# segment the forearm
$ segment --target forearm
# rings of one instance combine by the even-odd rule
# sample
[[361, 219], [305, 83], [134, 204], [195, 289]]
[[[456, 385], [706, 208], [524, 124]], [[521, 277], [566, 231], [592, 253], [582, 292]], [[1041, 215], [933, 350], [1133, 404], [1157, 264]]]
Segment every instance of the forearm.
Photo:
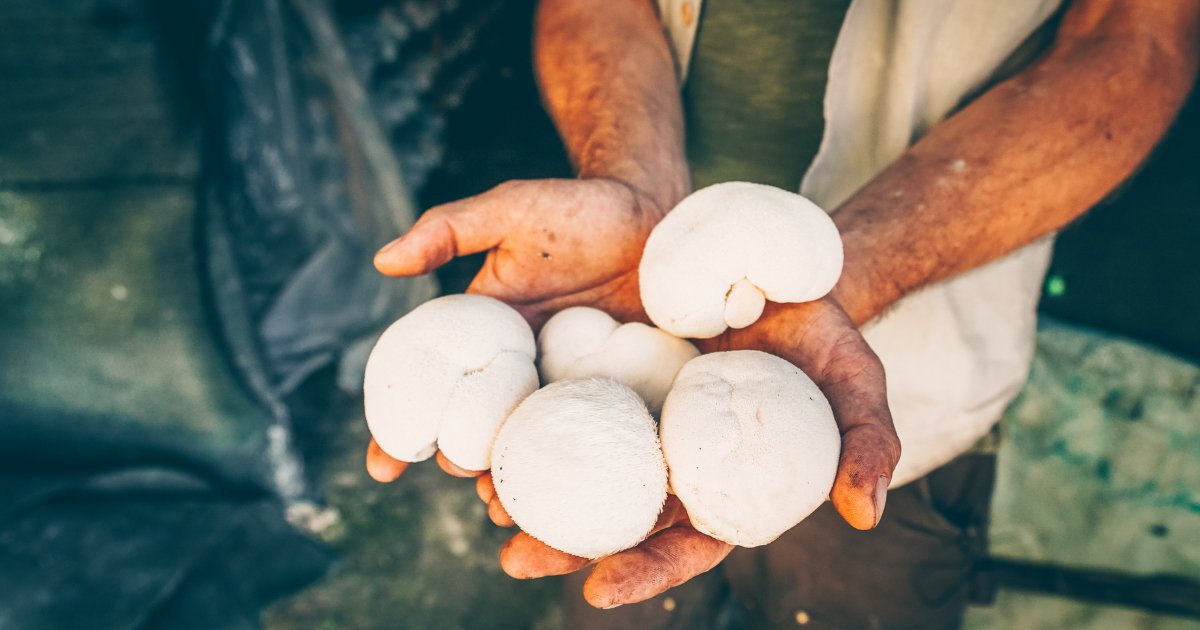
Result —
[[580, 177], [613, 177], [650, 196], [664, 213], [691, 189], [684, 151], [682, 109], [670, 50], [650, 0], [542, 0], [538, 9], [535, 36], [535, 68], [545, 103]]
[[1087, 210], [1132, 173], [1166, 130], [1185, 99], [1197, 71], [1196, 4], [1177, 15], [1131, 15], [1157, 3], [1080, 2], [1066, 15], [1057, 43], [1048, 56], [1024, 72], [994, 88], [935, 129], [845, 203], [834, 215], [845, 242], [845, 271], [833, 294], [858, 324], [869, 320], [907, 293], [990, 261], [1061, 227]]

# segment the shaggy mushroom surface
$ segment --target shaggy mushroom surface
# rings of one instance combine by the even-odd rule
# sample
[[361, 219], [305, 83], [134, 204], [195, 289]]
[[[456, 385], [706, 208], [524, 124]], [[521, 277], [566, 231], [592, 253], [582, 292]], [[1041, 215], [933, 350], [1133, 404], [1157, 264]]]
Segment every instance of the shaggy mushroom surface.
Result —
[[492, 478], [502, 506], [523, 531], [555, 549], [580, 557], [598, 558], [635, 546], [649, 535], [667, 498], [667, 474], [654, 422], [641, 398], [630, 388], [608, 379], [561, 380], [533, 393], [513, 411], [495, 439]]
[[538, 335], [538, 366], [543, 382], [550, 383], [565, 379], [595, 377], [612, 379], [633, 389], [646, 403], [652, 413], [658, 413], [677, 373], [685, 363], [699, 355], [699, 351], [689, 342], [642, 323], [621, 324], [604, 312], [590, 307], [572, 307], [559, 312], [549, 319]]
[[654, 228], [647, 241], [639, 267], [640, 293], [645, 310], [656, 326], [678, 337], [711, 339], [730, 327], [743, 328], [758, 320], [767, 300], [778, 302], [802, 302], [816, 300], [829, 292], [840, 277], [843, 261], [842, 243], [837, 228], [824, 210], [800, 195], [769, 186], [743, 182], [726, 182], [703, 188], [686, 197]]
[[683, 502], [695, 529], [731, 544], [748, 547], [767, 544], [811, 514], [826, 500], [833, 485], [840, 454], [841, 438], [828, 402], [812, 380], [788, 361], [759, 351], [730, 351], [703, 355], [683, 366], [663, 407], [660, 431], [663, 451], [669, 469], [671, 490]]

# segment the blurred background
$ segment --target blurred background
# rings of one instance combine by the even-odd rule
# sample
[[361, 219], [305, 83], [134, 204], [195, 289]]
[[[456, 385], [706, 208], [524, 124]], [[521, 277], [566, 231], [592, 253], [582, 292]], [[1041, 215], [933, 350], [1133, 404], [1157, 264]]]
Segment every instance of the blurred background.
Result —
[[[462, 291], [480, 260], [464, 258], [429, 278], [402, 281], [379, 277], [369, 263], [373, 250], [404, 230], [422, 208], [477, 193], [508, 179], [570, 176], [570, 168], [535, 91], [530, 60], [532, 0], [190, 0], [0, 0], [0, 628], [560, 628], [559, 585], [554, 579], [520, 583], [501, 574], [494, 554], [508, 534], [490, 525], [471, 484], [421, 464], [388, 487], [370, 481], [361, 466], [367, 435], [358, 391], [366, 352], [382, 327], [433, 294]], [[969, 628], [1197, 628], [1192, 580], [1200, 579], [1200, 294], [1196, 243], [1200, 238], [1200, 104], [1194, 95], [1173, 129], [1135, 179], [1061, 234], [1043, 295], [1038, 350], [1029, 384], [1005, 417], [992, 537], [994, 605], [972, 609]]]

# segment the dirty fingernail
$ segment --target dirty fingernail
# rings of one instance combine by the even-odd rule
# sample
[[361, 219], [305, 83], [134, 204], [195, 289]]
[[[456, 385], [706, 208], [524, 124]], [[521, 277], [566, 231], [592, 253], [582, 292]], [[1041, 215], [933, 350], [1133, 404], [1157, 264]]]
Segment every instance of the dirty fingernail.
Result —
[[874, 498], [875, 514], [875, 526], [878, 526], [883, 514], [886, 503], [889, 482], [889, 478], [885, 476], [880, 476], [877, 482]]

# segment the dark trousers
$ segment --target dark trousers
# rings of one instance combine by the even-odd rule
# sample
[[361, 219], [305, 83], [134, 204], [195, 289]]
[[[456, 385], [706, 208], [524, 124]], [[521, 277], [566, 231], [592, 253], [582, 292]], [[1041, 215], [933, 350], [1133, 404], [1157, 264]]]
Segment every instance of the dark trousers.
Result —
[[995, 471], [995, 455], [967, 454], [915, 482], [890, 492], [883, 520], [875, 530], [861, 533], [843, 522], [829, 503], [771, 544], [756, 548], [737, 548], [719, 567], [649, 601], [605, 611], [589, 607], [580, 595], [584, 573], [572, 576], [566, 583], [566, 628], [699, 629], [808, 627], [815, 628], [955, 628], [960, 625], [968, 603], [980, 589], [975, 572], [976, 560], [986, 552], [986, 527]]

